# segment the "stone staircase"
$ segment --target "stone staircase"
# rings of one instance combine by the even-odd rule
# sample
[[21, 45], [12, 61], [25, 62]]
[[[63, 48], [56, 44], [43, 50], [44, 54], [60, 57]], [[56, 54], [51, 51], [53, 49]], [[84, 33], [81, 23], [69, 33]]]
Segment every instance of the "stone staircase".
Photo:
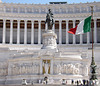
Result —
[[66, 85], [54, 84], [35, 84], [33, 85], [0, 85], [1, 86], [78, 86], [76, 85]]

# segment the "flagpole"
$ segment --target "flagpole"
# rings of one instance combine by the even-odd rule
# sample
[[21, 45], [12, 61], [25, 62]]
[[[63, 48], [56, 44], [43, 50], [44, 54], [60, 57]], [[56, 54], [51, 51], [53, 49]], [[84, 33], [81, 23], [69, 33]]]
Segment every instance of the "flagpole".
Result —
[[[94, 56], [94, 42], [93, 44], [94, 40], [94, 31], [92, 27], [92, 59], [90, 67], [91, 67], [91, 71], [90, 69], [91, 73], [90, 80], [93, 80], [91, 81], [96, 80], [97, 80], [97, 76], [95, 75], [97, 75], [96, 70], [97, 65], [95, 65]], [[89, 6], [91, 7], [91, 15], [92, 19], [90, 20], [93, 20], [93, 6]]]
[[[94, 42], [93, 44], [94, 40], [94, 32], [93, 34], [94, 31], [92, 27], [92, 60], [91, 64], [94, 65], [95, 65], [94, 56]], [[91, 16], [92, 18], [90, 19], [93, 20], [93, 6], [89, 6], [91, 7]], [[93, 21], [91, 21], [91, 22], [92, 22]]]

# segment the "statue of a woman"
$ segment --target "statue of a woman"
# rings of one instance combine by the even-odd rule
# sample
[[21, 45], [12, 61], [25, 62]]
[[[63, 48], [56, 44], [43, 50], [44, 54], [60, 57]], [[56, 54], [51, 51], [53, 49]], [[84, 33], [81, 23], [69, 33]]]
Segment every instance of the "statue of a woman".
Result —
[[44, 63], [45, 73], [46, 74], [48, 74], [49, 66], [48, 62], [46, 60], [46, 63]]

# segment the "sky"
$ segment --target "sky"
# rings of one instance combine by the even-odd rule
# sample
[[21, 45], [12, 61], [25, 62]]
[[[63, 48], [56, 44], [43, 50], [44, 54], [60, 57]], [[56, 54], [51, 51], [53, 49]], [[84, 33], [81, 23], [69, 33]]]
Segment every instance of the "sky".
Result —
[[11, 3], [22, 3], [33, 4], [31, 3], [37, 4], [41, 4], [39, 3], [44, 4], [49, 4], [49, 2], [67, 2], [68, 4], [75, 3], [80, 3], [80, 2], [84, 3], [88, 2], [92, 2], [97, 1], [95, 2], [100, 2], [100, 0], [1, 0], [2, 2]]

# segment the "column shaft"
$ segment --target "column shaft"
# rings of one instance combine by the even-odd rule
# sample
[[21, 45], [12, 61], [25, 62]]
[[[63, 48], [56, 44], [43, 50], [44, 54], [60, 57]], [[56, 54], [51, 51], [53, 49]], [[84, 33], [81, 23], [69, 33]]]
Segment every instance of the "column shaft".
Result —
[[3, 20], [3, 39], [2, 41], [5, 45], [6, 39], [6, 20]]
[[34, 21], [32, 21], [31, 26], [32, 24], [31, 31], [31, 44], [34, 44]]
[[90, 42], [90, 34], [91, 33], [87, 32], [87, 44], [91, 43]]
[[[80, 44], [83, 44], [83, 34], [80, 34]], [[81, 19], [80, 21], [82, 21]], [[82, 9], [82, 8], [81, 7], [81, 9]]]
[[[76, 42], [75, 35], [73, 35], [73, 44], [77, 43]], [[73, 28], [75, 28], [75, 20], [73, 20]]]
[[39, 25], [38, 32], [38, 44], [41, 44], [41, 21], [39, 21]]
[[17, 20], [17, 44], [21, 43], [20, 42], [20, 20]]
[[24, 33], [24, 44], [27, 44], [27, 20], [25, 20], [25, 24]]
[[13, 40], [13, 20], [10, 20], [10, 44], [12, 44]]
[[47, 22], [45, 25], [45, 31], [47, 31], [48, 27], [47, 26]]
[[97, 28], [96, 23], [96, 19], [94, 19], [94, 43], [97, 43]]
[[59, 44], [62, 44], [62, 24], [61, 26], [62, 22], [63, 21], [59, 21]]
[[68, 20], [66, 20], [66, 44], [69, 44], [69, 36], [68, 31], [69, 29], [68, 26], [69, 28], [68, 24]]
[[80, 44], [83, 44], [83, 36], [84, 35], [80, 34]]

